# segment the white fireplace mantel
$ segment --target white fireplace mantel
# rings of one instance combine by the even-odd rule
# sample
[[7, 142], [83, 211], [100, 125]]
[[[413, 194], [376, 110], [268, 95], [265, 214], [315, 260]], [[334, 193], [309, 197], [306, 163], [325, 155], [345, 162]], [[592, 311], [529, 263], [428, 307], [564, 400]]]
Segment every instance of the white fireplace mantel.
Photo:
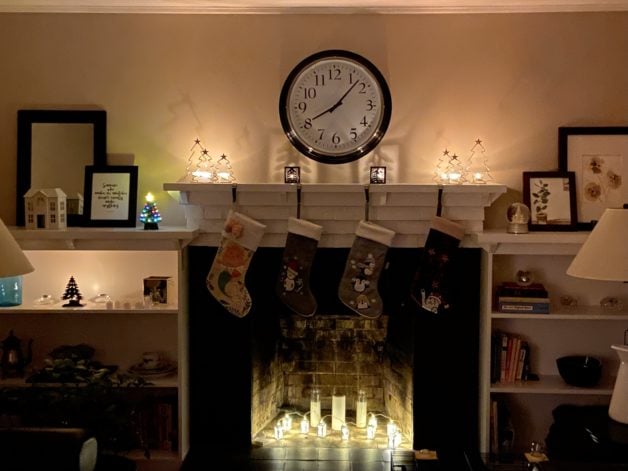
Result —
[[[395, 231], [392, 247], [412, 247], [423, 246], [430, 227], [431, 219], [437, 213], [438, 191], [442, 187], [442, 216], [463, 225], [467, 235], [483, 231], [485, 211], [500, 195], [506, 192], [506, 186], [501, 184], [451, 185], [423, 184], [382, 184], [378, 185], [350, 184], [258, 184], [164, 183], [164, 190], [180, 192], [180, 202], [185, 208], [188, 229], [199, 229], [199, 235], [193, 240], [192, 245], [218, 246], [221, 233], [228, 211], [232, 208], [267, 225], [261, 247], [284, 247], [286, 238], [288, 217], [297, 217], [298, 203], [300, 198], [300, 217], [323, 226], [323, 233], [319, 247], [351, 247], [358, 222], [364, 218]], [[465, 237], [462, 244], [473, 245], [469, 237]]]

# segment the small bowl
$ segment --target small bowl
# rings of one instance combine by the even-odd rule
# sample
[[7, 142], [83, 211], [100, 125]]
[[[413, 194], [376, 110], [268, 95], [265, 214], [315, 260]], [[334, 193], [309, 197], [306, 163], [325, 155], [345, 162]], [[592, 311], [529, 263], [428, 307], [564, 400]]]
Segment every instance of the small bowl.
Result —
[[579, 387], [593, 387], [597, 385], [601, 376], [602, 365], [600, 360], [594, 357], [585, 355], [571, 355], [558, 358], [556, 362], [560, 375], [567, 384]]

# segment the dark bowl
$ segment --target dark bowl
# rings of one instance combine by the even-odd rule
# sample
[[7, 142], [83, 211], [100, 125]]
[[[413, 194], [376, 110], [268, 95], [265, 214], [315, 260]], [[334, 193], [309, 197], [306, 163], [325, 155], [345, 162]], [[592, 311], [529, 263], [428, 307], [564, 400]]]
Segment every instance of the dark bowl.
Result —
[[601, 376], [602, 365], [600, 360], [592, 356], [578, 355], [571, 355], [558, 358], [556, 362], [560, 375], [567, 384], [580, 387], [592, 387], [597, 385]]

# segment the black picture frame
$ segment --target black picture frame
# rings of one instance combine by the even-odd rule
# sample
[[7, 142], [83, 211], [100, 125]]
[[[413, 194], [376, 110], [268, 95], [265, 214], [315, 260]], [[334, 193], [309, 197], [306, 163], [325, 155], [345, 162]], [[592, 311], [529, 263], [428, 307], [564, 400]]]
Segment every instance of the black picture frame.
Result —
[[523, 172], [523, 201], [530, 209], [529, 231], [577, 231], [577, 221], [575, 183], [575, 177], [574, 172], [549, 171], [540, 171], [536, 172]]
[[96, 227], [136, 227], [138, 170], [138, 166], [85, 166], [85, 176], [84, 225]]
[[386, 166], [370, 166], [370, 184], [386, 184]]
[[[34, 125], [41, 124], [53, 125], [58, 124], [74, 125], [83, 124], [92, 125], [93, 129], [92, 156], [88, 159], [90, 164], [97, 166], [106, 166], [106, 149], [107, 115], [105, 110], [97, 109], [82, 110], [46, 109], [22, 109], [17, 111], [17, 170], [16, 193], [16, 226], [24, 226], [24, 194], [31, 188], [33, 168], [33, 150], [34, 146], [33, 137]], [[68, 226], [82, 225], [82, 218], [74, 215], [68, 215]], [[61, 171], [72, 163], [55, 160], [54, 165]], [[53, 149], [49, 154], [51, 159], [57, 158]], [[79, 182], [79, 188], [84, 188], [84, 182]], [[61, 187], [63, 186], [54, 184], [47, 186]]]
[[577, 225], [579, 230], [591, 230], [606, 208], [620, 208], [628, 202], [628, 126], [602, 127], [558, 127], [558, 162], [560, 171], [573, 171], [575, 175], [577, 214]]

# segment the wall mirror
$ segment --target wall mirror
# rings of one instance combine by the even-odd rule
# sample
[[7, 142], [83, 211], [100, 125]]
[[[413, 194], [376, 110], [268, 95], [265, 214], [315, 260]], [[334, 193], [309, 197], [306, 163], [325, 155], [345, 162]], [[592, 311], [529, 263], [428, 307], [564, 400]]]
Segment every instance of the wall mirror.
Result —
[[[83, 196], [85, 165], [106, 166], [106, 110], [18, 110], [18, 116], [16, 221], [18, 226], [24, 226], [24, 194], [31, 188], [61, 188], [69, 198], [75, 198], [78, 193]], [[68, 214], [68, 225], [81, 225], [81, 216]]]

